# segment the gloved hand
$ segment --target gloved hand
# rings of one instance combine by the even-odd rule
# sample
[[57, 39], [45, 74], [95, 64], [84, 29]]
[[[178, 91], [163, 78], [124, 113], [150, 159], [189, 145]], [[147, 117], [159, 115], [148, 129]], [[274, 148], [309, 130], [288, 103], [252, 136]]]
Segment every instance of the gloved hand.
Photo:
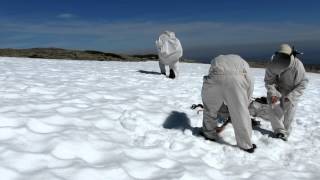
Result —
[[276, 96], [271, 96], [271, 103], [273, 104], [277, 103], [277, 102], [279, 98]]
[[284, 102], [290, 102], [289, 98], [286, 97], [284, 100]]

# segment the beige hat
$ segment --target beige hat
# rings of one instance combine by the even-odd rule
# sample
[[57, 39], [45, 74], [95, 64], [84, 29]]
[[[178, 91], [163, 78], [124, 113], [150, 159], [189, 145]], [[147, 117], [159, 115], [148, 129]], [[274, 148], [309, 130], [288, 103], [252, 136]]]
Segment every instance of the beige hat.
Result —
[[281, 44], [279, 50], [276, 52], [286, 54], [290, 56], [291, 54], [292, 56], [292, 47], [291, 49], [290, 45], [286, 44]]

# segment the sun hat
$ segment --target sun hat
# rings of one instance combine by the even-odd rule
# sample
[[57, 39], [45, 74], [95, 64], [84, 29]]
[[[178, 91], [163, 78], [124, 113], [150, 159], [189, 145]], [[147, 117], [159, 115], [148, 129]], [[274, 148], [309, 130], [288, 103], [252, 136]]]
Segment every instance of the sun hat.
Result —
[[291, 56], [292, 54], [292, 49], [290, 45], [286, 44], [281, 44], [279, 50], [276, 52], [279, 53], [285, 54]]

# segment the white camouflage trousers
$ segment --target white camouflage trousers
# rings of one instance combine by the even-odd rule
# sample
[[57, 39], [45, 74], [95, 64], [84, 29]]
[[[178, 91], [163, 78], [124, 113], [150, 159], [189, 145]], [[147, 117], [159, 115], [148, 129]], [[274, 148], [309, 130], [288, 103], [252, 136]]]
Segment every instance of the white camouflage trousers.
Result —
[[227, 105], [229, 110], [232, 123], [237, 143], [240, 148], [247, 149], [252, 148], [251, 136], [252, 134], [252, 128], [250, 116], [248, 108], [249, 103], [250, 91], [250, 84], [243, 74], [239, 74], [235, 75], [216, 75], [210, 78], [210, 83], [204, 79], [202, 91], [202, 100], [204, 105], [203, 118], [203, 132], [205, 136], [211, 139], [218, 139], [218, 135], [216, 132], [218, 112], [220, 108], [223, 103]]
[[[178, 69], [179, 71], [178, 67], [179, 61], [177, 61], [171, 64], [169, 64], [169, 69], [172, 69], [174, 72], [176, 77], [178, 77]], [[165, 64], [164, 64], [160, 61], [159, 60], [159, 65], [161, 74], [166, 74]]]
[[283, 97], [280, 100], [280, 104], [278, 104], [271, 106], [270, 104], [270, 114], [272, 114], [274, 116], [270, 119], [272, 127], [275, 134], [280, 133], [287, 134], [285, 135], [289, 136], [291, 131], [291, 126], [295, 115], [296, 107], [297, 104], [295, 103], [289, 102], [285, 102]]

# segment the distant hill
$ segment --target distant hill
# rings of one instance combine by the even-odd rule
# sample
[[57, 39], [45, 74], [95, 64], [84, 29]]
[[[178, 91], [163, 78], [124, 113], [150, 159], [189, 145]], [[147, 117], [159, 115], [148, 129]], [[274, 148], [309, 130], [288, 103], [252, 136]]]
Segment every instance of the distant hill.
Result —
[[[86, 60], [109, 61], [139, 61], [158, 60], [158, 55], [153, 54], [133, 55], [122, 54], [108, 53], [99, 51], [91, 50], [73, 50], [57, 48], [31, 48], [29, 49], [0, 49], [0, 56], [7, 57], [26, 57], [33, 58], [56, 59], [80, 60]], [[316, 64], [306, 64], [305, 67], [307, 71], [311, 72], [320, 73], [320, 65]], [[263, 68], [266, 67], [266, 62], [256, 61], [250, 61], [249, 63], [251, 67]], [[186, 59], [182, 58], [181, 62], [199, 63], [199, 61]]]
[[[307, 72], [320, 73], [320, 65], [318, 64], [304, 64], [304, 66]], [[267, 64], [266, 62], [252, 61], [247, 62], [249, 63], [250, 67], [259, 68], [264, 68], [268, 65]]]
[[59, 59], [82, 60], [87, 60], [110, 61], [143, 61], [149, 59], [158, 59], [158, 55], [129, 55], [121, 54], [107, 53], [98, 51], [90, 50], [86, 50], [82, 51], [78, 50], [71, 50], [56, 48], [32, 48], [30, 49], [0, 49], [0, 56], [13, 57], [23, 57], [36, 58], [55, 59]]

